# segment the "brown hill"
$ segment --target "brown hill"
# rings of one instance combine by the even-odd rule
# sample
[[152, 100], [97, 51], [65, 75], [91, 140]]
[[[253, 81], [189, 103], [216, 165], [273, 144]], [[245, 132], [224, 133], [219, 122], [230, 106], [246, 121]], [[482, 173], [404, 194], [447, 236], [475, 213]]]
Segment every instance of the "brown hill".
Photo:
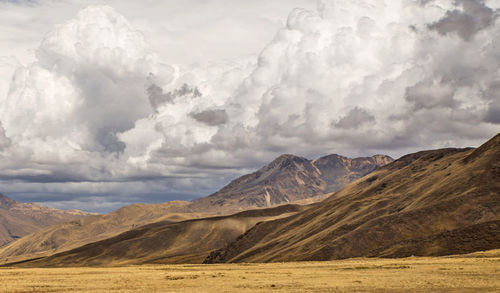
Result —
[[268, 165], [251, 174], [243, 176], [233, 181], [228, 185], [212, 195], [193, 201], [189, 208], [199, 211], [213, 211], [221, 213], [235, 212], [252, 208], [260, 208], [304, 201], [315, 202], [325, 198], [316, 196], [333, 192], [377, 169], [393, 161], [391, 157], [380, 155], [369, 157], [352, 159], [337, 155], [330, 155], [315, 160], [311, 160], [291, 155], [282, 155]]
[[226, 247], [213, 253], [206, 259], [206, 263], [229, 262], [260, 262], [326, 260], [365, 256], [374, 257], [404, 257], [413, 255], [426, 256], [444, 255], [500, 248], [500, 133], [478, 149], [447, 149], [420, 152], [406, 156], [349, 185], [315, 207], [288, 218], [258, 224]]
[[238, 211], [290, 203], [297, 204], [307, 204], [320, 201], [327, 197], [323, 193], [338, 189], [350, 182], [392, 161], [390, 157], [379, 155], [367, 158], [351, 159], [336, 155], [327, 156], [314, 161], [290, 155], [283, 155], [257, 172], [240, 177], [213, 195], [190, 202], [182, 201], [151, 205], [138, 204], [122, 208], [110, 214], [94, 216], [79, 220], [50, 227], [24, 237], [0, 250], [0, 262], [8, 262], [49, 255], [78, 247], [88, 243], [112, 237], [131, 229], [151, 223], [167, 220], [173, 222], [216, 215], [227, 215]]
[[222, 247], [259, 222], [289, 216], [307, 208], [299, 205], [285, 205], [269, 209], [251, 210], [232, 215], [190, 220], [175, 223], [165, 222], [159, 222], [131, 230], [114, 237], [90, 244], [68, 251], [56, 254], [51, 256], [18, 263], [17, 266], [32, 267], [78, 266], [101, 266], [124, 265], [151, 263], [201, 263], [211, 251]]
[[159, 204], [136, 204], [121, 208], [111, 213], [102, 215], [94, 215], [64, 223], [47, 227], [24, 237], [0, 249], [0, 258], [2, 262], [22, 260], [23, 259], [44, 256], [81, 246], [88, 243], [111, 237], [128, 230], [144, 225], [160, 221], [168, 221], [175, 222], [202, 216], [202, 214], [188, 213], [178, 213], [177, 211], [183, 209], [189, 202], [176, 201]]
[[28, 234], [39, 230], [45, 227], [56, 224], [78, 219], [92, 214], [75, 210], [68, 211], [50, 208], [38, 205], [27, 203], [20, 203], [15, 201], [4, 195], [0, 194], [0, 247], [8, 244]]

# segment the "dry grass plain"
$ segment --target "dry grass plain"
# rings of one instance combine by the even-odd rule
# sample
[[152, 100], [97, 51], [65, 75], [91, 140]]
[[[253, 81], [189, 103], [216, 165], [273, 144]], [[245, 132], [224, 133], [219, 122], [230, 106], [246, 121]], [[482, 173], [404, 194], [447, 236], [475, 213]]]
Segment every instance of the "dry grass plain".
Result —
[[218, 292], [367, 292], [427, 292], [431, 291], [448, 292], [500, 292], [500, 251], [463, 256], [430, 258], [382, 259], [354, 259], [338, 261], [260, 264], [181, 265], [153, 265], [99, 268], [90, 267], [78, 268], [0, 268], [0, 292]]

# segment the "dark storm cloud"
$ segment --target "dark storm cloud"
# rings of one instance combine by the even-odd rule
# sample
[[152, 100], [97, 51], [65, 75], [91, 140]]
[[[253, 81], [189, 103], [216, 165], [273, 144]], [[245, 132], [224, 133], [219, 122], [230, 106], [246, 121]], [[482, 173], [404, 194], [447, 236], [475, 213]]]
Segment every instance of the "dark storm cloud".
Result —
[[88, 179], [70, 174], [65, 174], [59, 173], [61, 174], [35, 175], [0, 175], [0, 181], [18, 181], [28, 183], [69, 183], [86, 182], [90, 182]]
[[101, 213], [108, 213], [127, 205], [138, 202], [148, 204], [161, 203], [166, 201], [181, 200], [191, 200], [201, 196], [213, 193], [216, 190], [208, 189], [189, 193], [182, 190], [173, 190], [167, 193], [165, 191], [169, 183], [164, 182], [165, 188], [162, 190], [157, 190], [147, 189], [139, 194], [135, 193], [128, 193], [125, 191], [117, 191], [101, 192], [98, 194], [91, 194], [87, 192], [73, 192], [69, 193], [59, 192], [44, 192], [39, 190], [30, 192], [24, 191], [14, 192], [10, 192], [6, 195], [19, 202], [23, 202], [36, 203], [55, 208], [77, 208], [85, 211]]
[[450, 33], [455, 33], [467, 41], [471, 40], [474, 35], [479, 31], [491, 25], [498, 16], [498, 13], [487, 6], [483, 0], [460, 0], [456, 1], [456, 6], [461, 6], [463, 10], [456, 9], [452, 11], [448, 11], [445, 17], [437, 22], [430, 25], [429, 28], [438, 32], [443, 35]]
[[193, 112], [189, 114], [189, 116], [198, 121], [202, 123], [206, 124], [210, 126], [216, 126], [221, 125], [226, 123], [228, 119], [228, 116], [225, 110], [221, 109], [216, 109], [214, 110], [209, 110], [198, 112]]
[[[49, 174], [31, 175], [33, 174], [19, 175], [0, 174], [0, 181], [15, 181], [27, 183], [112, 183], [135, 182], [144, 182], [171, 179], [177, 179], [184, 176], [174, 175], [159, 175], [155, 174], [149, 175], [145, 174], [134, 176], [116, 177], [108, 176], [111, 174], [103, 174], [98, 178], [91, 177], [84, 174], [72, 173], [65, 171], [55, 171]], [[192, 178], [197, 178], [193, 174]]]

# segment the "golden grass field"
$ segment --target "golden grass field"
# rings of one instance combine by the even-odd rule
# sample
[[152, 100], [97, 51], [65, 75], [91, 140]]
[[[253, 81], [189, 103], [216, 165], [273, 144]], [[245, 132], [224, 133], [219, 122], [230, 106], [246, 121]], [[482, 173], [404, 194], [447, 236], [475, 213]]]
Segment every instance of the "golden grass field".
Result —
[[427, 292], [431, 291], [448, 292], [500, 292], [500, 253], [497, 251], [466, 256], [430, 258], [382, 259], [354, 259], [338, 261], [318, 262], [259, 264], [184, 265], [153, 265], [100, 268], [38, 268], [34, 269], [14, 268], [0, 268], [0, 292], [218, 292], [339, 292], [343, 291], [354, 292]]

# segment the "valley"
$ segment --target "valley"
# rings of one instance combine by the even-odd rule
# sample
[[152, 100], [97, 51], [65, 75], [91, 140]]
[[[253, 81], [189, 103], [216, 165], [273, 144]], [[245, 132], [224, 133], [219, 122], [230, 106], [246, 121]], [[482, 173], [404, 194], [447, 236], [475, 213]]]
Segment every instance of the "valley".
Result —
[[320, 262], [303, 262], [256, 264], [188, 265], [152, 265], [108, 267], [54, 268], [0, 268], [0, 291], [13, 293], [30, 292], [94, 292], [98, 293], [113, 292], [290, 292], [427, 292], [435, 291], [444, 292], [492, 292], [500, 289], [500, 252], [497, 250], [464, 256], [387, 259], [360, 258], [347, 260]]

